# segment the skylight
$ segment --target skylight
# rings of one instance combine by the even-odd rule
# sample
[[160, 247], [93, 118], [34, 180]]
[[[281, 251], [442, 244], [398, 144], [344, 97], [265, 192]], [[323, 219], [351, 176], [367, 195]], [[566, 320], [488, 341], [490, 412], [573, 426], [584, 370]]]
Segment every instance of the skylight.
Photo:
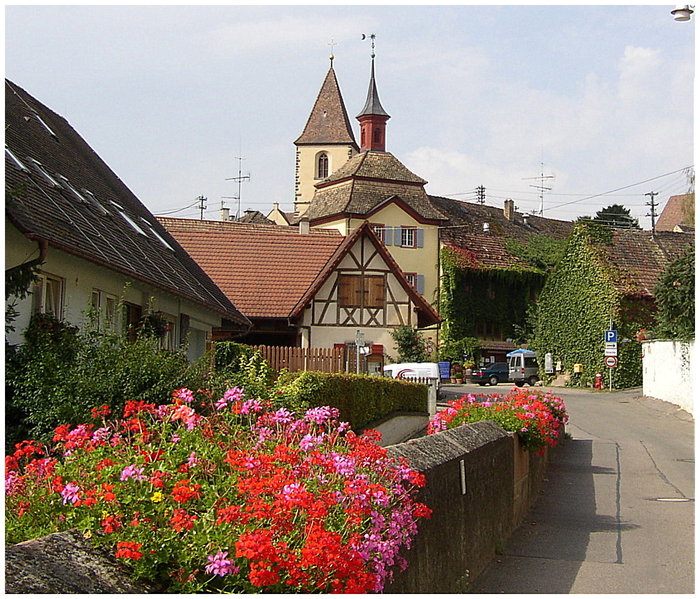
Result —
[[5, 151], [6, 155], [10, 157], [10, 159], [14, 162], [17, 167], [24, 171], [28, 171], [29, 170], [14, 154], [8, 147], [5, 147]]
[[36, 160], [32, 158], [29, 158], [30, 162], [33, 164], [36, 169], [42, 176], [51, 186], [60, 188], [61, 186], [46, 170], [41, 163]]
[[63, 187], [67, 189], [79, 202], [83, 203], [87, 203], [86, 198], [82, 195], [73, 187], [65, 176], [59, 175], [58, 176], [62, 183], [63, 183]]
[[175, 251], [173, 247], [158, 233], [149, 222], [142, 218], [142, 220], [149, 228], [152, 234], [167, 248], [174, 252]]
[[112, 201], [112, 203], [118, 210], [123, 219], [138, 233], [142, 235], [147, 236], [143, 229], [139, 227], [135, 221], [129, 217], [129, 215], [125, 212], [123, 207], [116, 203], [117, 202]]
[[39, 115], [35, 112], [34, 115], [39, 122], [48, 132], [48, 133], [54, 137], [56, 137], [56, 135], [54, 132]]
[[105, 216], [109, 213], [104, 207], [88, 189], [82, 188], [81, 191], [84, 197], [86, 197], [92, 206], [99, 212], [104, 216]]

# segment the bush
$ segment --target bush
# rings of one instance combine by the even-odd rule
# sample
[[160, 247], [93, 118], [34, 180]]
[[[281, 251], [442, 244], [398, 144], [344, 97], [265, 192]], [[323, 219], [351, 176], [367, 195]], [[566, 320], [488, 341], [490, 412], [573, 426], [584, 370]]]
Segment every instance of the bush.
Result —
[[34, 442], [21, 443], [13, 455], [6, 456], [6, 541], [13, 543], [72, 528], [80, 530], [97, 545], [108, 547], [122, 564], [131, 566], [134, 577], [163, 585], [167, 591], [189, 593], [381, 592], [395, 565], [405, 568], [406, 562], [399, 554], [417, 532], [417, 519], [431, 515], [429, 509], [412, 499], [425, 477], [410, 469], [405, 461], [393, 461], [372, 435], [357, 436], [336, 420], [338, 411], [327, 407], [314, 408], [298, 419], [286, 409], [275, 410], [256, 399], [244, 399], [241, 389], [230, 389], [217, 401], [211, 393], [178, 389], [171, 404], [160, 406], [143, 402], [128, 401], [121, 420], [108, 421], [109, 408], [92, 409], [94, 424], [57, 427], [50, 452]]
[[371, 423], [382, 419], [394, 412], [427, 412], [427, 389], [425, 385], [394, 379], [374, 376], [347, 374], [336, 374], [316, 372], [282, 373], [275, 389], [275, 401], [284, 403], [297, 410], [326, 404], [339, 409], [342, 418], [348, 421], [355, 430], [365, 427]]
[[[113, 333], [99, 334], [90, 331], [82, 332], [47, 315], [36, 315], [31, 320], [25, 335], [26, 342], [7, 361], [6, 382], [11, 391], [12, 410], [24, 412], [24, 424], [34, 438], [45, 439], [56, 426], [66, 423], [75, 424], [83, 421], [94, 405], [107, 405], [113, 410], [119, 412], [129, 400], [160, 404], [168, 401], [171, 389], [182, 387], [202, 388], [206, 386], [208, 366], [207, 358], [193, 364], [188, 363], [184, 353], [161, 350], [157, 338], [139, 335], [133, 344], [125, 337]], [[6, 440], [13, 443], [20, 439], [14, 438]]]
[[240, 370], [242, 360], [248, 361], [255, 351], [250, 346], [238, 343], [225, 341], [227, 342], [216, 342], [214, 345], [214, 363], [216, 372], [221, 372], [225, 370], [230, 370], [235, 372]]
[[392, 337], [396, 344], [395, 347], [398, 353], [397, 363], [407, 362], [412, 363], [428, 362], [429, 358], [426, 340], [421, 337], [416, 330], [408, 326], [400, 326], [391, 333]]
[[564, 402], [549, 392], [545, 393], [535, 389], [513, 389], [507, 396], [494, 395], [483, 401], [477, 401], [474, 395], [467, 395], [457, 400], [450, 401], [446, 410], [437, 413], [429, 423], [428, 433], [432, 434], [469, 423], [487, 420], [491, 420], [507, 431], [517, 433], [524, 447], [532, 451], [542, 452], [545, 447], [556, 445], [564, 432], [564, 426], [568, 419]]

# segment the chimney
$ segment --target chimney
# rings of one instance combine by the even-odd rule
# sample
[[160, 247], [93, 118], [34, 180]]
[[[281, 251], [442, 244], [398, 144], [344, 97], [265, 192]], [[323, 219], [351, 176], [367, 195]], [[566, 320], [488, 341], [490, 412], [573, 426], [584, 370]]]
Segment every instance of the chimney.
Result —
[[220, 220], [223, 221], [229, 221], [230, 219], [230, 210], [231, 209], [222, 207], [220, 211]]
[[486, 223], [483, 223], [483, 232], [485, 233], [489, 233], [490, 231], [490, 225], [488, 222], [484, 222]]
[[505, 200], [503, 210], [504, 216], [508, 221], [513, 222], [514, 218], [515, 208], [514, 201], [509, 198]]
[[300, 219], [298, 224], [299, 228], [299, 233], [302, 234], [309, 234], [310, 229], [309, 218], [305, 216]]
[[526, 226], [528, 226], [528, 221], [529, 215], [525, 214], [523, 214], [523, 224]]

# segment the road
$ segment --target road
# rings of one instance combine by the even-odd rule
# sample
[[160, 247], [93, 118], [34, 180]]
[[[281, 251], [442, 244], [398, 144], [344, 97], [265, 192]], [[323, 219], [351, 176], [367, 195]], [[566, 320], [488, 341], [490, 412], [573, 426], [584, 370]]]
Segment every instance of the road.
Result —
[[[538, 500], [522, 525], [512, 536], [503, 551], [472, 585], [471, 593], [694, 593], [694, 422], [688, 414], [665, 402], [641, 397], [641, 389], [601, 394], [583, 390], [551, 389], [565, 400], [570, 417], [567, 432], [573, 437], [552, 452], [548, 473]], [[444, 392], [506, 393], [507, 385], [492, 387], [465, 386], [460, 389], [445, 387]]]

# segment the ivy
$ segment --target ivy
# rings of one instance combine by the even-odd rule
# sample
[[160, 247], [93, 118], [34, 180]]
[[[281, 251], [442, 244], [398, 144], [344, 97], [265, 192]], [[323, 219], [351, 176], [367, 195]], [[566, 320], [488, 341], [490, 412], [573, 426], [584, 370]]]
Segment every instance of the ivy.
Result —
[[686, 341], [694, 339], [695, 333], [695, 251], [692, 243], [684, 254], [670, 264], [660, 279], [655, 291], [659, 309], [657, 316], [656, 336]]
[[619, 290], [620, 273], [605, 260], [603, 246], [611, 242], [611, 231], [606, 227], [588, 222], [581, 222], [576, 224], [569, 239], [565, 256], [547, 279], [537, 305], [533, 346], [540, 355], [551, 352], [555, 361], [561, 360], [564, 370], [573, 371], [574, 364], [582, 364], [585, 370], [573, 380], [576, 384], [585, 385], [593, 382], [597, 373], [608, 373], [604, 362], [604, 331], [612, 327], [618, 330], [619, 365], [614, 371], [614, 386], [629, 387], [641, 384], [641, 345], [633, 340], [642, 323], [649, 319], [649, 313], [642, 310], [636, 314], [633, 309], [639, 309], [637, 302], [627, 302]]
[[530, 266], [542, 272], [551, 272], [561, 259], [566, 248], [566, 240], [552, 238], [542, 235], [538, 235], [532, 237], [525, 243], [513, 238], [505, 240], [505, 247], [509, 253], [520, 258]]

